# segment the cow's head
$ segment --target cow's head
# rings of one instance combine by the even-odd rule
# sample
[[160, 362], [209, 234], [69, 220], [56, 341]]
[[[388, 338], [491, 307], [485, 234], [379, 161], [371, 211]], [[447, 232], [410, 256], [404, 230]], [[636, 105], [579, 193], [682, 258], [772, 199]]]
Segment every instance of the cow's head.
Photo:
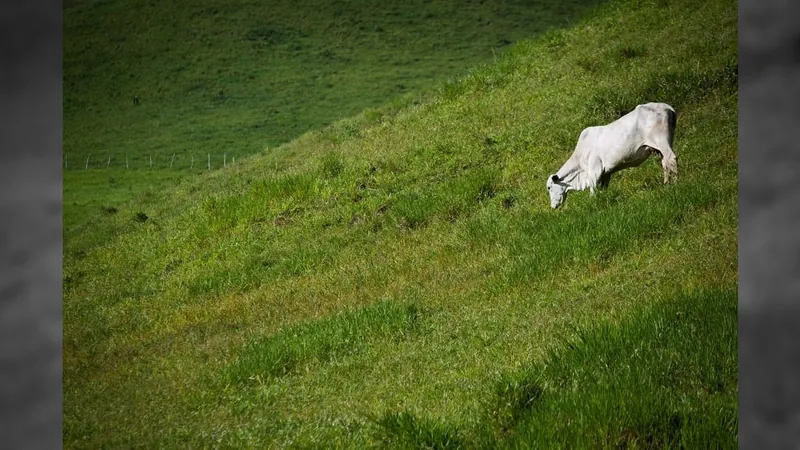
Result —
[[566, 196], [566, 193], [572, 188], [555, 174], [551, 174], [548, 178], [546, 185], [550, 197], [551, 207], [554, 209], [559, 207], [563, 202]]

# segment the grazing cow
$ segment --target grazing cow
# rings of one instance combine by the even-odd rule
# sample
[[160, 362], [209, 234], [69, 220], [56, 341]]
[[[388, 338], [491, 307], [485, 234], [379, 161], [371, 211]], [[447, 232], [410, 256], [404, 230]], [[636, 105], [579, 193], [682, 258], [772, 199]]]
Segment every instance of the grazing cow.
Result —
[[612, 174], [623, 169], [640, 165], [653, 153], [660, 154], [665, 183], [669, 182], [670, 176], [677, 176], [677, 160], [672, 148], [676, 119], [676, 113], [672, 107], [664, 103], [648, 103], [637, 106], [634, 110], [608, 125], [588, 127], [582, 131], [573, 154], [557, 172], [549, 176], [546, 183], [550, 198], [552, 208], [558, 208], [564, 200], [567, 192], [571, 190], [581, 191], [588, 188], [593, 196], [597, 186], [606, 187]]

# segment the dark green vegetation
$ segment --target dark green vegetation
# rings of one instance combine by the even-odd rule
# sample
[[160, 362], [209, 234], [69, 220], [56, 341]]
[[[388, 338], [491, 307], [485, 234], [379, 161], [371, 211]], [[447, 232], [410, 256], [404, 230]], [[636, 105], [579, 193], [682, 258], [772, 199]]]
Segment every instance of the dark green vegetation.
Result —
[[703, 290], [662, 301], [646, 312], [638, 312], [618, 326], [604, 324], [589, 330], [579, 330], [574, 340], [566, 342], [566, 350], [551, 353], [545, 361], [505, 375], [497, 382], [496, 394], [486, 410], [490, 414], [484, 428], [473, 434], [439, 423], [421, 420], [409, 413], [390, 413], [378, 421], [384, 442], [394, 447], [437, 448], [737, 448], [737, 291], [732, 288], [723, 290]]
[[[737, 66], [736, 3], [728, 0], [706, 2], [618, 0], [596, 8], [578, 24], [517, 43], [493, 64], [479, 67], [397, 107], [370, 109], [227, 168], [184, 180], [176, 189], [143, 191], [133, 203], [109, 203], [93, 221], [64, 241], [64, 438], [66, 447], [226, 448], [332, 446], [608, 448], [689, 447], [733, 448], [736, 443]], [[561, 211], [550, 211], [544, 181], [569, 155], [582, 128], [611, 119], [645, 101], [665, 101], [677, 109], [678, 184], [663, 186], [657, 160], [616, 175], [609, 188], [592, 198], [586, 193], [572, 193]]]
[[[101, 1], [75, 0], [64, 5], [64, 151], [66, 155], [65, 230], [96, 215], [103, 206], [118, 205], [131, 197], [130, 191], [158, 190], [207, 168], [210, 153], [212, 170], [280, 145], [309, 131], [373, 107], [368, 113], [376, 118], [418, 100], [418, 93], [502, 54], [512, 43], [554, 27], [565, 26], [598, 0], [583, 2], [555, 0], [471, 1], [421, 1], [394, 2], [353, 0], [280, 2], [203, 0], [194, 2], [125, 0]], [[137, 174], [126, 175], [126, 165]]]

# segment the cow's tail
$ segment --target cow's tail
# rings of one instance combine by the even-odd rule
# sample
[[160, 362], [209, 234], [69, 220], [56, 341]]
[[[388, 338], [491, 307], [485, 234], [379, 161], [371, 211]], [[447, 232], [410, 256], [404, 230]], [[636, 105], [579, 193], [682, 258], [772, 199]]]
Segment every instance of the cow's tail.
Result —
[[677, 113], [671, 106], [666, 105], [668, 133], [667, 138], [668, 144], [670, 148], [670, 152], [664, 155], [662, 162], [664, 169], [664, 181], [666, 184], [671, 177], [675, 182], [678, 171], [676, 156], [674, 152], [673, 144], [677, 118]]
[[674, 135], [676, 126], [677, 118], [677, 112], [671, 106], [667, 105], [668, 127], [668, 142], [671, 148], [673, 147]]

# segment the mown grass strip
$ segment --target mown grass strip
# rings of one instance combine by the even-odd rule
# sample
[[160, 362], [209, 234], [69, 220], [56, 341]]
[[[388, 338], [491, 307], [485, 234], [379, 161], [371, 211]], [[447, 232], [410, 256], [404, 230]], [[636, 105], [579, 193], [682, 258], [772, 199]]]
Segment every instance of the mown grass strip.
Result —
[[238, 353], [233, 363], [224, 370], [223, 377], [229, 384], [256, 384], [287, 375], [305, 363], [314, 360], [324, 362], [353, 349], [372, 339], [401, 339], [407, 337], [417, 329], [420, 318], [420, 310], [414, 302], [401, 302], [383, 301], [373, 306], [343, 313], [315, 322], [306, 323], [285, 329], [275, 335], [256, 339], [245, 345]]
[[553, 351], [545, 362], [502, 375], [496, 383], [493, 404], [488, 404], [485, 421], [475, 429], [460, 429], [442, 422], [419, 418], [410, 412], [390, 412], [377, 420], [376, 440], [388, 446], [406, 448], [736, 448], [738, 431], [737, 410], [737, 292], [734, 286], [726, 286], [682, 294], [656, 304], [652, 309], [636, 313], [619, 325], [605, 324], [578, 331], [576, 339], [568, 340], [562, 350]]

